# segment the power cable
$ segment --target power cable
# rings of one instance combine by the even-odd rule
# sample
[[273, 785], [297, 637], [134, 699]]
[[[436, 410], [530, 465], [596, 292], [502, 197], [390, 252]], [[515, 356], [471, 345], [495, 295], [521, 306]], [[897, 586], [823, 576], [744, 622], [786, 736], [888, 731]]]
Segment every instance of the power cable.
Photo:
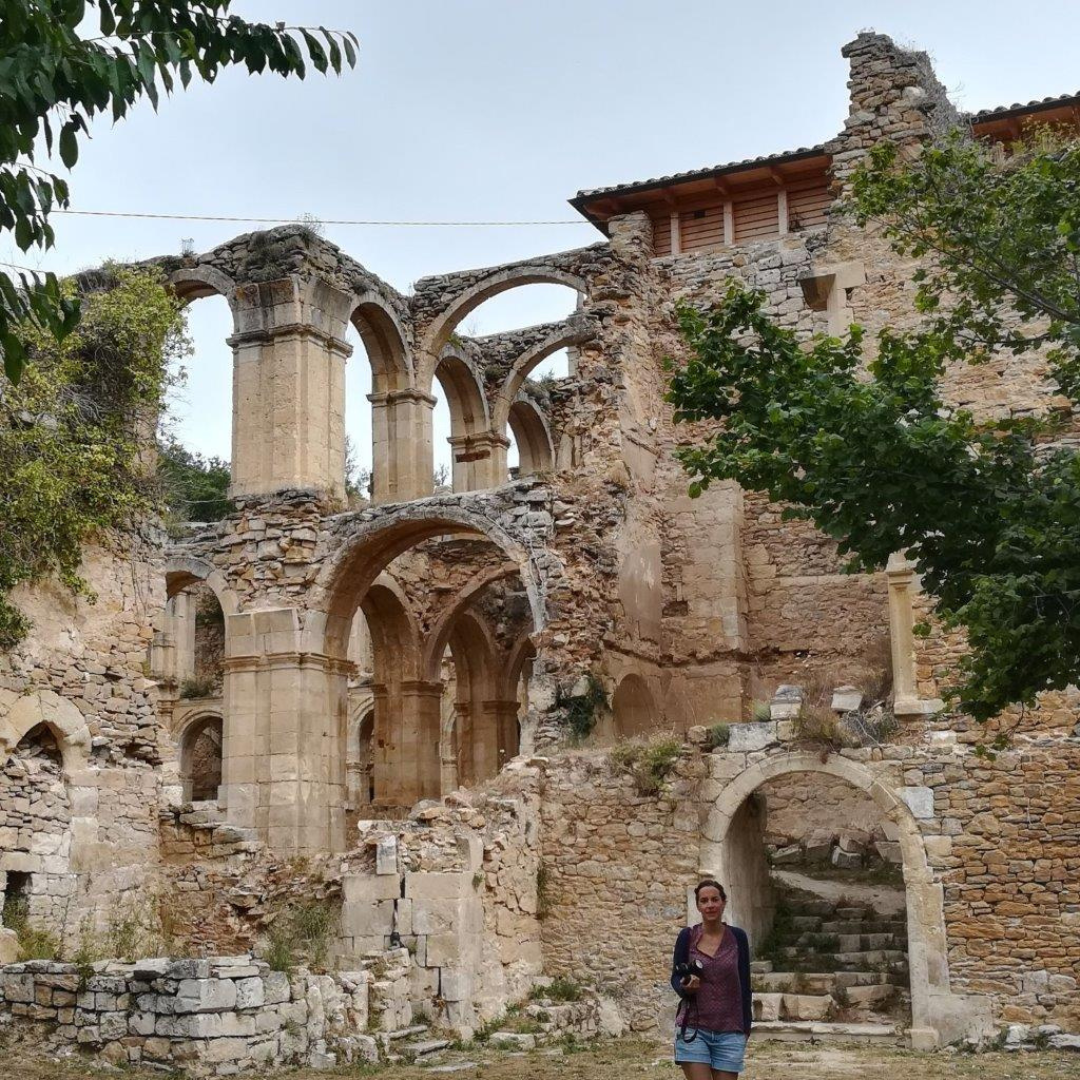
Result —
[[[582, 219], [520, 220], [487, 220], [465, 221], [438, 220], [434, 221], [398, 220], [315, 219], [311, 224], [324, 225], [402, 227], [508, 227], [531, 226], [591, 226], [592, 222]], [[245, 223], [268, 224], [304, 224], [293, 217], [272, 218], [216, 215], [201, 215], [62, 209], [54, 208], [50, 213], [97, 217]]]

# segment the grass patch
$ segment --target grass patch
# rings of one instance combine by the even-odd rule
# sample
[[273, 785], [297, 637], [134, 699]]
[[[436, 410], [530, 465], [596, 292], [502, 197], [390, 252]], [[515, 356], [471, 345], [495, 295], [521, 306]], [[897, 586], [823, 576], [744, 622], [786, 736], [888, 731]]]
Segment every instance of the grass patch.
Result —
[[4, 926], [15, 932], [21, 961], [32, 960], [52, 960], [59, 959], [61, 951], [60, 941], [56, 935], [35, 925], [30, 921], [27, 901], [22, 897], [5, 900], [3, 910], [2, 921]]
[[580, 743], [587, 739], [594, 729], [601, 711], [608, 708], [608, 698], [603, 686], [597, 677], [591, 673], [585, 677], [585, 690], [579, 694], [567, 693], [559, 690], [556, 695], [556, 706], [563, 710], [564, 723], [569, 730], [573, 742]]
[[535, 1001], [541, 1000], [565, 1003], [580, 1001], [583, 995], [583, 988], [573, 980], [561, 976], [556, 978], [546, 987], [537, 986], [532, 989], [528, 996], [530, 1000]]
[[644, 796], [660, 794], [668, 776], [674, 767], [682, 751], [682, 743], [674, 737], [665, 736], [646, 742], [631, 741], [615, 746], [611, 752], [611, 760], [615, 766], [633, 777], [638, 793]]
[[280, 912], [268, 931], [264, 957], [272, 970], [291, 973], [302, 960], [314, 971], [325, 971], [331, 940], [336, 929], [338, 914], [335, 906], [325, 899], [312, 899], [290, 906]]

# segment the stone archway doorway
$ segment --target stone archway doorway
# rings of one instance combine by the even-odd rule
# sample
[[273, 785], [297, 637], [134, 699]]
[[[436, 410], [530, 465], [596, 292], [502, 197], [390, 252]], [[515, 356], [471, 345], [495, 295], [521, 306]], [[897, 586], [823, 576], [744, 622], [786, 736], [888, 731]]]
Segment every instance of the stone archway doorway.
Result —
[[[703, 829], [699, 853], [699, 872], [729, 882], [737, 872], [739, 829], [745, 827], [748, 812], [754, 813], [753, 795], [767, 780], [793, 773], [819, 773], [844, 780], [866, 793], [897, 829], [902, 856], [909, 957], [912, 1018], [909, 1035], [914, 1049], [931, 1049], [974, 1033], [983, 1033], [991, 1026], [988, 1007], [982, 998], [951, 993], [946, 942], [943, 886], [933, 880], [920, 830], [911, 811], [896, 790], [863, 765], [834, 755], [822, 761], [819, 754], [796, 751], [781, 753], [754, 764], [733, 776], [714, 801]], [[752, 900], [733, 896], [728, 918], [737, 925], [742, 920], [753, 922]]]

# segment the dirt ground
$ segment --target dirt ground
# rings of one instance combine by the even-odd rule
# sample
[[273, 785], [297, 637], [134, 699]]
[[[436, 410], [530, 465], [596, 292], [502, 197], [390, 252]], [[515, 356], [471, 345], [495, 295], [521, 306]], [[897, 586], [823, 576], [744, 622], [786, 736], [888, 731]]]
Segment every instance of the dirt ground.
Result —
[[[1080, 1074], [1080, 1055], [1061, 1052], [961, 1054], [919, 1054], [904, 1050], [854, 1046], [815, 1046], [774, 1043], [752, 1043], [743, 1080], [844, 1080], [847, 1076], [882, 1080], [1075, 1080]], [[282, 1080], [329, 1080], [336, 1077], [368, 1077], [380, 1080], [432, 1080], [444, 1076], [459, 1080], [597, 1080], [609, 1077], [629, 1077], [635, 1080], [678, 1080], [681, 1076], [663, 1045], [626, 1039], [600, 1043], [586, 1049], [543, 1049], [521, 1054], [484, 1050], [446, 1051], [429, 1064], [343, 1067], [324, 1071], [301, 1069], [245, 1074], [246, 1080], [270, 1076]], [[163, 1073], [149, 1070], [96, 1068], [76, 1058], [59, 1061], [33, 1058], [11, 1048], [0, 1050], [0, 1080], [102, 1080], [109, 1075], [131, 1080], [160, 1080]]]

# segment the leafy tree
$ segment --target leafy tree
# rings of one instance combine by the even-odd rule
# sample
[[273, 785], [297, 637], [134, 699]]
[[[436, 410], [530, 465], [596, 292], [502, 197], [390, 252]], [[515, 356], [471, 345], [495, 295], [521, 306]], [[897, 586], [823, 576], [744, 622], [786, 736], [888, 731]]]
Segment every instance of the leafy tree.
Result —
[[787, 505], [786, 516], [807, 519], [836, 540], [852, 571], [880, 570], [892, 552], [904, 551], [915, 563], [945, 625], [964, 629], [970, 651], [962, 666], [959, 704], [976, 719], [987, 720], [1012, 703], [1031, 704], [1039, 691], [1064, 688], [1080, 676], [1080, 459], [1061, 439], [1067, 423], [1060, 411], [1041, 418], [981, 420], [944, 402], [940, 383], [950, 361], [983, 363], [1042, 348], [1060, 387], [1076, 400], [1080, 380], [1080, 144], [1051, 137], [1018, 148], [1011, 157], [957, 135], [905, 162], [888, 142], [875, 148], [855, 177], [849, 210], [860, 225], [879, 224], [896, 252], [925, 258], [915, 275], [921, 324], [916, 330], [884, 329], [871, 344], [857, 325], [845, 337], [801, 342], [763, 312], [763, 297], [734, 284], [714, 310], [680, 307], [679, 322], [691, 356], [673, 375], [669, 395], [679, 422], [717, 421], [699, 441], [678, 452], [696, 496], [714, 480], [731, 479]]
[[[117, 121], [144, 96], [157, 108], [159, 87], [171, 95], [177, 78], [185, 88], [194, 75], [212, 83], [223, 68], [242, 63], [251, 74], [268, 70], [284, 76], [305, 76], [307, 59], [319, 73], [356, 65], [356, 40], [353, 34], [250, 23], [228, 12], [233, 0], [4, 0], [0, 31], [0, 230], [13, 232], [18, 249], [51, 248], [55, 236], [47, 218], [52, 208], [68, 206], [68, 183], [34, 164], [43, 155], [50, 159], [56, 151], [68, 170], [77, 163], [80, 138], [88, 135], [91, 118], [106, 111]], [[71, 332], [78, 320], [78, 297], [65, 294], [54, 274], [41, 275], [17, 266], [18, 280], [0, 271], [0, 346], [8, 379], [17, 382], [26, 361], [28, 341], [41, 329], [59, 338]]]
[[207, 522], [218, 521], [234, 511], [236, 507], [227, 495], [231, 477], [229, 463], [216, 457], [205, 457], [188, 449], [173, 437], [161, 439], [158, 449], [158, 476], [162, 486], [162, 496], [167, 511], [172, 520]]
[[52, 573], [76, 592], [91, 595], [79, 573], [84, 543], [92, 537], [103, 543], [153, 509], [156, 489], [141, 450], [151, 436], [167, 383], [166, 370], [187, 351], [182, 311], [157, 270], [107, 267], [103, 272], [83, 276], [79, 285], [70, 279], [60, 284], [64, 299], [73, 300], [80, 288], [83, 313], [79, 325], [59, 343], [44, 327], [28, 332], [28, 349], [33, 361], [18, 384], [4, 387], [0, 405], [0, 648], [11, 648], [26, 634], [30, 623], [8, 597], [12, 588]]

